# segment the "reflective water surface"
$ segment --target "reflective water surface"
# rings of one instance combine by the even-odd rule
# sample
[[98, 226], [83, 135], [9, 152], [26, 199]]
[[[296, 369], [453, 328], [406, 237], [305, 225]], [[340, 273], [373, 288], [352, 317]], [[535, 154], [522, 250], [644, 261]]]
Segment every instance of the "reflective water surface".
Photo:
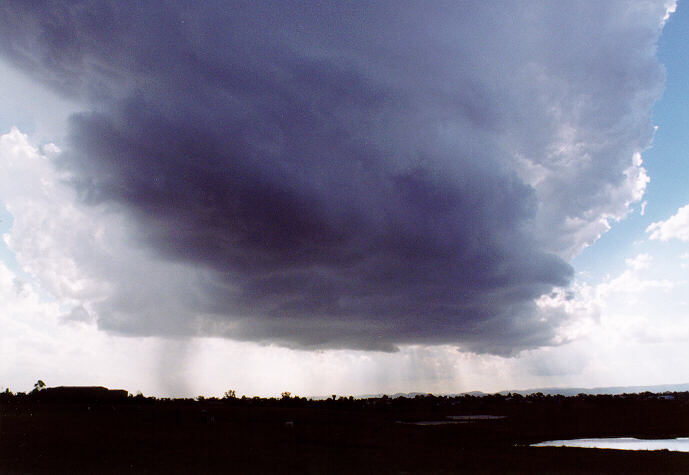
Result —
[[534, 447], [554, 446], [597, 448], [630, 450], [661, 450], [665, 449], [673, 451], [689, 452], [689, 437], [685, 437], [672, 439], [641, 439], [627, 437], [623, 438], [596, 438], [547, 441], [530, 445]]
[[404, 421], [397, 421], [397, 423], [415, 425], [438, 425], [461, 424], [470, 423], [480, 421], [503, 419], [507, 416], [485, 415], [455, 415], [453, 416], [445, 416], [446, 420], [406, 422]]
[[445, 416], [448, 418], [453, 420], [464, 421], [490, 420], [503, 419], [507, 416], [485, 415], [459, 415], [457, 416]]

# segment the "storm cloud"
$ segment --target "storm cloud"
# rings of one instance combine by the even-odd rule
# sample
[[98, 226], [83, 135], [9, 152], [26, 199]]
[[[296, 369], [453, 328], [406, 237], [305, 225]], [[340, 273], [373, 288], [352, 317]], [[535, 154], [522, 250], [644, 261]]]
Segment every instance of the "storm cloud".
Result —
[[[101, 327], [127, 334], [205, 334], [309, 348], [352, 348], [389, 350], [406, 343], [452, 343], [470, 351], [506, 354], [551, 343], [563, 316], [537, 307], [533, 300], [569, 283], [573, 271], [567, 260], [607, 231], [609, 220], [622, 218], [648, 182], [639, 157], [652, 138], [651, 107], [662, 91], [663, 73], [654, 53], [666, 9], [662, 2], [527, 2], [202, 2], [160, 2], [126, 5], [121, 2], [8, 2], [0, 6], [0, 51], [5, 58], [65, 96], [88, 106], [70, 119], [70, 137], [56, 161], [84, 206], [107, 208], [126, 217], [123, 225], [136, 244], [160, 260], [203, 275], [188, 285], [165, 286], [166, 278], [133, 286], [137, 266], [129, 263], [127, 273], [108, 274], [110, 293], [87, 306]], [[174, 306], [162, 304], [166, 318], [150, 317], [158, 302], [166, 300], [174, 287]], [[77, 262], [88, 269], [92, 259]], [[137, 263], [145, 274], [146, 260]]]

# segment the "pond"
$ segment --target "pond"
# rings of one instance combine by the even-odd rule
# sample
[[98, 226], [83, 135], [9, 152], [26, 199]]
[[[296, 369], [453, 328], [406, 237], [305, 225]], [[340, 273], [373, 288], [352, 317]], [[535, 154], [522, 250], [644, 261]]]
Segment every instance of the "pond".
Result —
[[689, 452], [689, 437], [685, 437], [670, 439], [640, 439], [628, 437], [622, 438], [595, 438], [547, 441], [535, 444], [531, 444], [532, 447], [576, 447], [629, 450], [667, 450], [674, 451]]
[[404, 424], [428, 426], [437, 425], [464, 424], [480, 421], [503, 419], [507, 416], [483, 415], [455, 415], [451, 416], [445, 416], [445, 420], [423, 421], [408, 422], [402, 421], [397, 421], [397, 423]]

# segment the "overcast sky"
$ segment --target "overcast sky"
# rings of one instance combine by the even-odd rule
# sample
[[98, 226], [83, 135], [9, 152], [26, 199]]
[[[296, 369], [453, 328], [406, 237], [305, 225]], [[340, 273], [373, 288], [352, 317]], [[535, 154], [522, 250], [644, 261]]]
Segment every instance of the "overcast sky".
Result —
[[201, 2], [155, 2], [124, 8], [120, 1], [29, 4], [11, 0], [0, 5], [0, 225], [0, 386], [28, 390], [39, 377], [49, 385], [98, 384], [158, 395], [218, 395], [231, 387], [241, 394], [354, 394], [403, 391], [452, 392], [547, 386], [601, 386], [688, 382], [689, 297], [689, 168], [687, 159], [689, 14], [669, 0], [586, 2]]

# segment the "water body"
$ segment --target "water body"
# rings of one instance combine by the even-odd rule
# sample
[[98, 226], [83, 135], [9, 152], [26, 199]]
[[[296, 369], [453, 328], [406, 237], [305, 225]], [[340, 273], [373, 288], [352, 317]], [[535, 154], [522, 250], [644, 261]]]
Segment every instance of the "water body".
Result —
[[685, 437], [672, 439], [641, 439], [626, 437], [624, 438], [597, 438], [548, 441], [530, 445], [533, 447], [544, 447], [548, 446], [563, 447], [577, 447], [626, 450], [665, 450], [685, 452], [689, 452], [689, 437]]
[[412, 422], [396, 421], [399, 423], [404, 424], [428, 426], [437, 425], [462, 424], [480, 421], [502, 419], [507, 416], [483, 415], [460, 415], [458, 416], [446, 416], [446, 420], [436, 421], [422, 421]]
[[469, 421], [490, 420], [503, 419], [507, 416], [485, 415], [459, 415], [457, 416], [445, 416], [449, 419], [459, 421]]
[[410, 422], [400, 421], [396, 421], [397, 423], [402, 424], [422, 426], [448, 425], [460, 424], [464, 423], [468, 423], [470, 421], [456, 421], [447, 420], [443, 421], [420, 421]]

